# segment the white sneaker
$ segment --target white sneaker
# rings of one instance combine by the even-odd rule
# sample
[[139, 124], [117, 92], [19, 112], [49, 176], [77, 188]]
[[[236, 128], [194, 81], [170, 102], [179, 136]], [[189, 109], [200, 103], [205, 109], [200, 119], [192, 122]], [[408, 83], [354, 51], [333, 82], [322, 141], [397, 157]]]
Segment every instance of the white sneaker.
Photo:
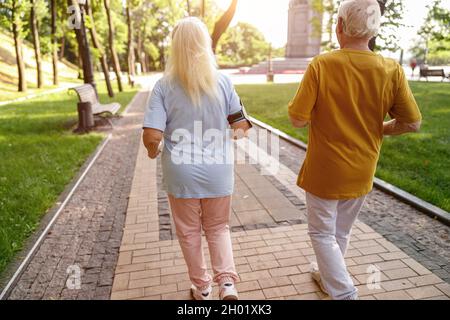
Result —
[[328, 295], [328, 293], [324, 286], [322, 281], [321, 278], [320, 272], [316, 263], [311, 263], [311, 268], [310, 272], [313, 279], [319, 286], [322, 292]]
[[198, 290], [198, 289], [196, 286], [192, 285], [191, 288], [191, 294], [194, 300], [212, 300], [212, 287], [210, 286], [206, 289], [202, 291]]
[[230, 282], [226, 282], [220, 285], [219, 297], [220, 295], [220, 300], [238, 300], [238, 294], [236, 289], [234, 283]]

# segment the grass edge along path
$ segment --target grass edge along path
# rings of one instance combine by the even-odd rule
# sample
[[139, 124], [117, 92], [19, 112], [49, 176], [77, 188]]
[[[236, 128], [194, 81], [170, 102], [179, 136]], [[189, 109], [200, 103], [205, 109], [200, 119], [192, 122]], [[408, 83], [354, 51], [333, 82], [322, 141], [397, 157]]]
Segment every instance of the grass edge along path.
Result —
[[[87, 159], [96, 149], [105, 136], [103, 133], [94, 132], [84, 135], [73, 134], [72, 130], [77, 122], [77, 104], [78, 98], [74, 92], [64, 91], [6, 105], [0, 108], [0, 274], [4, 271], [7, 265], [22, 248], [26, 240], [38, 227], [42, 218], [54, 204], [67, 185], [71, 182]], [[121, 113], [137, 92], [137, 88], [127, 88], [113, 98], [107, 97], [105, 85], [102, 81], [98, 85], [100, 102], [105, 103], [118, 102], [122, 105]]]
[[[399, 137], [385, 137], [376, 176], [412, 194], [445, 210], [450, 212], [450, 83], [443, 83], [410, 82], [410, 84], [424, 118], [422, 128], [420, 133], [406, 135]], [[237, 85], [237, 90], [246, 106], [247, 112], [252, 116], [304, 142], [308, 142], [308, 129], [299, 129], [292, 128], [287, 115], [287, 104], [294, 96], [299, 84], [295, 84]]]

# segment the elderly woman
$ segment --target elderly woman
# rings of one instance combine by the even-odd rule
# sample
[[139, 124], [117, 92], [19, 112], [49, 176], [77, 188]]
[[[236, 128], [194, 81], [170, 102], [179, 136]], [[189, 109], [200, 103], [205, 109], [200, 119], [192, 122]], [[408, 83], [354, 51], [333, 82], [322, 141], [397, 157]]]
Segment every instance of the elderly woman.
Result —
[[[298, 179], [298, 185], [306, 191], [309, 233], [316, 256], [318, 266], [313, 267], [312, 276], [332, 299], [352, 300], [358, 298], [358, 292], [347, 270], [344, 258], [349, 242], [351, 229], [364, 203], [366, 195], [372, 190], [374, 176], [384, 135], [397, 135], [420, 130], [421, 114], [407, 82], [404, 71], [397, 62], [372, 52], [369, 48], [369, 42], [378, 32], [380, 25], [380, 9], [376, 0], [349, 0], [341, 3], [338, 14], [338, 22], [336, 32], [341, 49], [315, 58], [307, 69], [296, 96], [288, 107], [292, 124], [296, 127], [303, 127], [309, 125], [309, 145], [306, 157]], [[383, 122], [388, 114], [393, 119], [388, 122]]]
[[[164, 184], [167, 191], [178, 238], [187, 266], [192, 286], [191, 290], [194, 300], [209, 300], [212, 296], [212, 279], [220, 285], [219, 297], [224, 300], [238, 300], [238, 295], [234, 284], [238, 278], [235, 268], [229, 226], [231, 197], [234, 185], [234, 157], [229, 139], [243, 137], [251, 125], [246, 119], [244, 110], [229, 78], [218, 72], [209, 34], [205, 25], [198, 18], [187, 18], [180, 21], [173, 30], [171, 52], [165, 75], [154, 87], [145, 115], [143, 140], [150, 158], [155, 158], [162, 150], [162, 163]], [[208, 275], [202, 245], [202, 230], [204, 231], [209, 248], [214, 277]]]

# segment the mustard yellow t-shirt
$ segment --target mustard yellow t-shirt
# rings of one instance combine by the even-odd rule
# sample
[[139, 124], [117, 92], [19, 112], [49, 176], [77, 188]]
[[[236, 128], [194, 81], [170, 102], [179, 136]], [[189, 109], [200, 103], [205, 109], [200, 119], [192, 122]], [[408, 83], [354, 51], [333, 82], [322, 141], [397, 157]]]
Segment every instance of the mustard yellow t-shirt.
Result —
[[387, 114], [403, 123], [414, 123], [421, 120], [421, 114], [409, 86], [402, 67], [395, 61], [367, 51], [344, 49], [318, 56], [310, 64], [299, 87], [297, 94], [289, 106], [289, 113], [292, 118], [303, 121], [310, 121], [308, 150], [297, 184], [306, 191], [325, 199], [353, 199], [367, 194], [371, 191], [383, 138], [383, 123]]

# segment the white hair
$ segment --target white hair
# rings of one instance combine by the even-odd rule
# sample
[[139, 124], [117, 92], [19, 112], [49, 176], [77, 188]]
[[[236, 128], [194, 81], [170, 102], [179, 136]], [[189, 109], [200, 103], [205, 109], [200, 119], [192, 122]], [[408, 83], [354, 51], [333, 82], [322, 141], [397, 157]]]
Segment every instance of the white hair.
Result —
[[343, 32], [348, 36], [354, 38], [372, 38], [378, 35], [381, 23], [381, 13], [379, 5], [376, 0], [346, 0], [341, 3], [338, 12], [338, 18], [342, 18], [343, 22]]
[[217, 100], [219, 96], [217, 87], [218, 75], [216, 59], [212, 49], [212, 41], [206, 26], [200, 19], [193, 17], [189, 17], [180, 20], [174, 29], [172, 37], [171, 53], [169, 57], [166, 69], [166, 74], [171, 81], [178, 81], [182, 86], [194, 105], [199, 107], [203, 95], [205, 94], [211, 98]]

